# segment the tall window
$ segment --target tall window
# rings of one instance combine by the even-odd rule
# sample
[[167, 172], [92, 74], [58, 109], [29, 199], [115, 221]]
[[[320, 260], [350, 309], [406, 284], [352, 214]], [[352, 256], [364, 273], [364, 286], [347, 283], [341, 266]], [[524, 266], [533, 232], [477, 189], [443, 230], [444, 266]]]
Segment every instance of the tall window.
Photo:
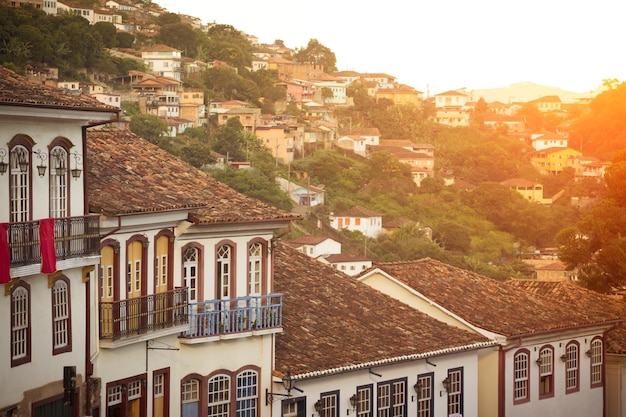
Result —
[[231, 263], [231, 248], [227, 245], [221, 245], [217, 251], [217, 271], [218, 299], [228, 299], [230, 296], [230, 285]]
[[167, 235], [162, 235], [157, 238], [155, 249], [155, 292], [160, 293], [167, 292], [168, 290], [169, 263], [170, 237]]
[[262, 244], [257, 242], [250, 245], [248, 253], [249, 273], [249, 295], [257, 295], [261, 294], [262, 288], [261, 289], [262, 281]]
[[516, 353], [514, 357], [514, 404], [517, 404], [529, 401], [529, 352], [526, 350], [521, 350]]
[[356, 417], [371, 417], [372, 415], [373, 396], [372, 395], [372, 385], [367, 385], [363, 386], [357, 387], [357, 396], [356, 413]]
[[575, 392], [579, 390], [579, 348], [577, 342], [570, 342], [566, 347], [565, 354], [566, 382], [566, 393]]
[[418, 417], [432, 417], [433, 415], [434, 398], [433, 393], [434, 373], [427, 373], [429, 374], [418, 375], [417, 392], [416, 390], [418, 405]]
[[200, 386], [199, 380], [195, 379], [187, 379], [182, 382], [181, 387], [181, 417], [198, 417], [199, 415]]
[[50, 152], [49, 161], [49, 198], [50, 202], [49, 207], [50, 217], [57, 218], [69, 217], [68, 205], [68, 177], [69, 173], [67, 161], [68, 161], [68, 153], [66, 149], [60, 146], [54, 146]]
[[377, 388], [377, 417], [404, 417], [406, 414], [406, 382], [405, 378], [400, 380], [397, 380], [380, 383]]
[[240, 373], [237, 377], [236, 406], [236, 417], [257, 417], [258, 413], [257, 407], [258, 399], [258, 372], [249, 370]]
[[30, 161], [30, 150], [22, 145], [15, 145], [10, 152], [10, 203], [10, 222], [25, 222], [30, 220], [30, 177], [29, 173]]
[[339, 392], [337, 391], [322, 393], [320, 397], [321, 407], [319, 417], [339, 417], [339, 413], [338, 400]]
[[602, 339], [596, 338], [592, 340], [590, 348], [591, 378], [591, 387], [597, 387], [603, 384], [603, 344]]
[[230, 377], [226, 375], [217, 375], [208, 380], [208, 417], [228, 417], [230, 413]]
[[545, 398], [554, 396], [554, 350], [550, 345], [545, 347], [541, 348], [538, 359], [539, 373], [539, 398]]
[[57, 354], [65, 352], [71, 351], [71, 332], [70, 309], [70, 295], [69, 280], [64, 277], [59, 277], [54, 283], [52, 290], [52, 309], [53, 331], [53, 354]]
[[448, 394], [448, 415], [457, 414], [463, 414], [463, 373], [461, 368], [456, 369], [452, 369], [448, 371], [448, 379], [449, 383]]
[[188, 247], [183, 254], [183, 286], [188, 289], [188, 294], [189, 302], [194, 302], [198, 301], [197, 295], [198, 287], [198, 266], [199, 252], [197, 248], [193, 247]]
[[31, 350], [30, 307], [30, 289], [28, 285], [24, 283], [19, 283], [11, 289], [11, 367], [30, 362]]

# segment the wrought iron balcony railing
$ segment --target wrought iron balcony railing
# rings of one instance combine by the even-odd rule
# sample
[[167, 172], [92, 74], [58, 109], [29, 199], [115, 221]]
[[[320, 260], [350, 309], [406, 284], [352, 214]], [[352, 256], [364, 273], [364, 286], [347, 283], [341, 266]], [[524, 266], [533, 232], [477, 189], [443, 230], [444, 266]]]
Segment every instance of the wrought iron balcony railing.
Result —
[[100, 339], [106, 339], [119, 340], [119, 339], [186, 324], [188, 320], [187, 288], [178, 288], [171, 291], [111, 302], [100, 302]]
[[248, 296], [225, 300], [216, 300], [194, 303], [190, 303], [189, 330], [183, 333], [183, 337], [190, 338], [217, 336], [221, 335], [282, 328], [282, 294], [270, 294], [265, 296]]
[[[100, 235], [99, 222], [99, 215], [89, 215], [54, 219], [54, 241], [57, 260], [61, 260], [99, 254]], [[39, 220], [30, 222], [10, 223], [8, 229], [9, 246], [12, 267], [41, 263], [39, 225]]]

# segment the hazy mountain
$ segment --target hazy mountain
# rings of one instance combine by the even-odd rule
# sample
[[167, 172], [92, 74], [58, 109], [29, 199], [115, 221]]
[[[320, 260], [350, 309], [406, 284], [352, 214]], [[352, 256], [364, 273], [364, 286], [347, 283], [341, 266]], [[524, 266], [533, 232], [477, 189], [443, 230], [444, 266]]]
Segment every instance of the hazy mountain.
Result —
[[477, 100], [481, 97], [488, 102], [498, 101], [503, 103], [516, 102], [525, 102], [534, 100], [544, 96], [553, 95], [559, 96], [562, 102], [573, 102], [580, 98], [588, 98], [597, 94], [594, 92], [578, 93], [564, 90], [558, 87], [545, 86], [530, 82], [514, 83], [504, 87], [496, 88], [474, 90], [474, 94]]

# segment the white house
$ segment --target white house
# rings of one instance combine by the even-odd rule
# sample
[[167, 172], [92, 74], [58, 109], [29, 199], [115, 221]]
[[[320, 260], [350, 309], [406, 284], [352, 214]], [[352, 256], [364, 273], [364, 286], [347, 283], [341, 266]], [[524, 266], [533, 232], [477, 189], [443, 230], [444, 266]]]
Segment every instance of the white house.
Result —
[[172, 78], [180, 81], [182, 78], [182, 51], [160, 44], [143, 48], [141, 52], [144, 63], [149, 69], [150, 72], [155, 75]]
[[92, 125], [117, 120], [119, 110], [84, 95], [67, 94], [61, 90], [33, 83], [11, 71], [0, 66], [0, 170], [0, 246], [0, 285], [4, 295], [0, 300], [3, 333], [0, 344], [0, 374], [3, 380], [0, 384], [0, 414], [10, 416], [55, 415], [52, 410], [64, 410], [64, 400], [68, 401], [65, 415], [82, 415], [87, 403], [85, 399], [92, 386], [89, 363], [93, 353], [88, 335], [93, 329], [91, 295], [95, 287], [100, 229], [97, 216], [89, 215], [85, 203], [85, 178], [83, 161], [86, 156], [84, 129]]
[[313, 258], [316, 258], [332, 254], [337, 254], [341, 253], [341, 243], [329, 237], [325, 236], [304, 235], [297, 238], [287, 241], [286, 244], [295, 249]]
[[343, 149], [351, 151], [358, 155], [365, 157], [367, 148], [367, 139], [361, 136], [357, 135], [348, 135], [346, 136], [342, 136], [337, 139], [337, 146], [339, 149]]
[[273, 417], [296, 416], [427, 416], [440, 417], [454, 415], [478, 417], [478, 368], [481, 355], [497, 351], [496, 343], [481, 335], [451, 326], [412, 309], [392, 298], [330, 267], [280, 243], [275, 249], [276, 265], [275, 281], [277, 289], [284, 294], [283, 333], [277, 336], [273, 385], [265, 395]]
[[501, 344], [499, 352], [488, 352], [479, 358], [478, 381], [478, 415], [487, 417], [508, 416], [602, 416], [605, 392], [604, 361], [605, 332], [617, 323], [618, 315], [612, 312], [573, 308], [568, 304], [560, 302], [547, 294], [533, 295], [517, 287], [427, 258], [416, 261], [377, 264], [356, 278], [410, 306], [450, 325], [473, 331]]
[[382, 231], [382, 215], [380, 214], [360, 206], [356, 206], [348, 210], [340, 213], [330, 215], [330, 226], [337, 230], [341, 230], [346, 229], [352, 231], [358, 231], [371, 238], [376, 238]]
[[371, 267], [372, 265], [372, 260], [366, 257], [352, 254], [348, 254], [336, 253], [338, 254], [323, 255], [318, 257], [317, 259], [322, 262], [330, 265], [334, 268], [351, 276], [354, 276]]
[[97, 332], [94, 338], [93, 371], [97, 379], [93, 402], [99, 405], [99, 416], [127, 415], [152, 416], [197, 416], [209, 410], [210, 415], [219, 414], [217, 410], [247, 411], [253, 415], [269, 415], [261, 394], [271, 387], [271, 368], [276, 334], [282, 331], [282, 295], [273, 292], [273, 231], [287, 227], [295, 216], [240, 194], [128, 131], [103, 129], [88, 133], [89, 157], [89, 192], [90, 212], [99, 213], [103, 238], [100, 245], [99, 283], [97, 287]]
[[534, 134], [531, 135], [531, 139], [532, 147], [537, 151], [552, 148], [568, 148], [568, 140], [566, 137], [556, 133], [550, 132], [544, 132], [546, 133]]

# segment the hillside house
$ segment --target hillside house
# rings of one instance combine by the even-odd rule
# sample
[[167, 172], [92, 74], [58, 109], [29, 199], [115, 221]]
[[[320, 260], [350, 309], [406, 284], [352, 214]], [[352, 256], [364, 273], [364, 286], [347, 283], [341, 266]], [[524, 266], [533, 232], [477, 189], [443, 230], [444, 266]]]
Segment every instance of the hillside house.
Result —
[[172, 78], [180, 81], [182, 78], [182, 52], [174, 48], [164, 45], [153, 45], [155, 46], [144, 47], [141, 52], [141, 57], [144, 63], [153, 75]]
[[534, 134], [531, 135], [531, 142], [532, 146], [536, 151], [540, 151], [545, 149], [554, 148], [568, 148], [568, 139], [564, 136], [557, 133], [549, 132], [544, 132], [546, 133]]
[[331, 265], [334, 268], [350, 276], [354, 276], [371, 267], [372, 265], [372, 259], [359, 255], [336, 253], [338, 254], [323, 255], [317, 258], [318, 261]]
[[356, 206], [348, 210], [335, 214], [330, 214], [330, 226], [337, 230], [341, 230], [346, 229], [352, 231], [358, 231], [367, 237], [372, 238], [376, 238], [382, 231], [382, 215], [363, 207]]
[[500, 182], [500, 184], [517, 192], [523, 196], [527, 201], [542, 204], [550, 204], [552, 199], [544, 199], [543, 190], [543, 185], [539, 183], [522, 178], [513, 178]]
[[304, 235], [284, 242], [289, 246], [303, 253], [312, 258], [317, 258], [321, 256], [327, 256], [333, 254], [341, 254], [341, 243], [329, 237], [325, 236]]
[[531, 164], [537, 168], [542, 175], [555, 175], [560, 173], [567, 167], [575, 168], [578, 159], [582, 156], [582, 152], [569, 148], [554, 147], [541, 150], [534, 153], [531, 157]]

